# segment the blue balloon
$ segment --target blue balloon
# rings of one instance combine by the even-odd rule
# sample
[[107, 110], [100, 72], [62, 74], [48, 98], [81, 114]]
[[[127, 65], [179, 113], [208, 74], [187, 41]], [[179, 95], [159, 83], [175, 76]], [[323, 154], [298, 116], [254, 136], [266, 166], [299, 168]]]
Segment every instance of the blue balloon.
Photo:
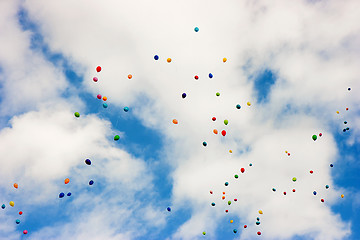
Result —
[[329, 185], [326, 185], [325, 188], [328, 189], [329, 187]]
[[85, 162], [87, 165], [91, 165], [91, 160], [90, 159], [86, 159]]
[[203, 145], [203, 146], [207, 146], [207, 144], [204, 140]]
[[65, 195], [62, 191], [59, 195], [59, 198], [63, 198]]
[[71, 196], [71, 192], [69, 192], [68, 191], [67, 196]]
[[348, 91], [352, 90], [350, 89], [352, 88], [348, 88]]
[[20, 220], [18, 219], [16, 219], [16, 224], [20, 224]]
[[275, 192], [277, 190], [275, 188], [271, 188], [273, 189], [271, 190]]
[[167, 207], [167, 211], [170, 212], [171, 210], [171, 208], [169, 207]]
[[238, 109], [242, 108], [241, 107], [240, 104], [237, 104], [236, 107]]
[[346, 129], [343, 129], [343, 132], [346, 132]]
[[213, 203], [211, 203], [212, 206], [216, 206], [215, 205], [214, 201]]
[[315, 195], [318, 193], [315, 191], [312, 193]]
[[347, 124], [347, 121], [344, 121], [344, 124]]
[[93, 179], [92, 181], [91, 179], [89, 182], [89, 185], [93, 185], [94, 183]]
[[186, 98], [187, 94], [186, 96], [186, 93], [183, 93], [182, 96], [182, 98]]
[[252, 166], [252, 163], [250, 163], [249, 166]]
[[261, 220], [259, 219], [261, 218], [257, 217], [257, 221]]
[[5, 204], [2, 204], [1, 208], [4, 209], [5, 209], [6, 205], [5, 207]]
[[257, 220], [256, 225], [260, 225], [260, 222], [258, 221]]
[[199, 30], [198, 26], [197, 28], [196, 26], [194, 29], [195, 32], [198, 32]]
[[333, 164], [330, 164], [330, 167], [333, 167]]
[[236, 233], [237, 233], [237, 229], [234, 229], [233, 232]]
[[227, 182], [225, 182], [225, 186], [228, 186], [230, 184]]
[[155, 60], [158, 60], [159, 58], [158, 54], [157, 56], [156, 54], [154, 57]]
[[349, 128], [349, 127], [347, 127], [346, 129], [348, 132]]
[[124, 107], [123, 111], [124, 110], [126, 113], [127, 111], [128, 113], [129, 109], [128, 107]]
[[103, 108], [107, 108], [108, 107], [107, 103], [103, 103]]
[[209, 73], [209, 78], [213, 78], [213, 74], [211, 73]]

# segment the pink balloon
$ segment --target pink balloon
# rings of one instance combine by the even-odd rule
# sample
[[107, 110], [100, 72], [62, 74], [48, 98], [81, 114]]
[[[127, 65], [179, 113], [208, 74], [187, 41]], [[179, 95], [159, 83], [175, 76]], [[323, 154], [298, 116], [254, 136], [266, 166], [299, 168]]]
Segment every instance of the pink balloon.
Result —
[[93, 77], [93, 81], [96, 82], [98, 81], [98, 78], [97, 77]]
[[29, 231], [25, 230], [24, 229], [23, 234], [27, 234], [28, 232]]
[[99, 99], [103, 98], [102, 97], [101, 94], [98, 94], [97, 97]]

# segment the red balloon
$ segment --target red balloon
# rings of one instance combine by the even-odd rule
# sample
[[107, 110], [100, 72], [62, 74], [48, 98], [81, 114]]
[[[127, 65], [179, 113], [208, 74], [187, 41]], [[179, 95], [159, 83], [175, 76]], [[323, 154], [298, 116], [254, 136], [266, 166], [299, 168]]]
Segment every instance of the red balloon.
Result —
[[256, 233], [259, 235], [261, 235], [261, 232], [259, 231]]
[[226, 131], [225, 130], [221, 130], [223, 131], [221, 132], [224, 137], [226, 135]]
[[282, 193], [285, 195], [286, 195], [286, 192]]
[[295, 192], [295, 189], [291, 190], [294, 192]]
[[243, 168], [241, 168], [241, 173], [244, 173], [245, 171], [245, 169]]
[[216, 117], [214, 117], [213, 116], [212, 121], [216, 121]]
[[99, 65], [96, 69], [97, 72], [100, 72], [101, 71], [101, 67]]
[[290, 156], [290, 153], [288, 153], [288, 156]]
[[24, 213], [21, 211], [20, 210], [19, 215], [22, 215]]
[[244, 225], [244, 228], [247, 228], [247, 225]]
[[210, 194], [214, 194], [213, 193], [210, 189]]
[[226, 213], [228, 213], [228, 210], [225, 210]]
[[237, 201], [236, 197], [234, 200], [235, 201]]
[[321, 199], [321, 202], [324, 202], [324, 199]]
[[320, 138], [322, 135], [322, 133], [319, 133]]
[[313, 174], [313, 172], [314, 171], [310, 170], [310, 174]]
[[196, 74], [194, 78], [197, 80], [199, 79], [199, 78]]

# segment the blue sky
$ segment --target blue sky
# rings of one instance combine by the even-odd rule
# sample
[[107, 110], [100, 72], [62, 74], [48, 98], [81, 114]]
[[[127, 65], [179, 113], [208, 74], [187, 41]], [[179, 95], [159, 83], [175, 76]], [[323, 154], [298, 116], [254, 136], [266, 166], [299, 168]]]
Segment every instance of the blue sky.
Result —
[[[0, 211], [0, 239], [258, 239], [359, 239], [360, 178], [359, 151], [359, 99], [359, 50], [356, 46], [359, 31], [358, 17], [349, 13], [359, 5], [355, 0], [342, 5], [334, 1], [300, 2], [290, 5], [284, 1], [250, 3], [205, 1], [177, 3], [159, 0], [139, 8], [136, 3], [112, 2], [45, 3], [30, 0], [1, 3], [0, 32], [8, 33], [0, 36], [1, 136], [0, 203], [7, 206]], [[104, 101], [96, 98], [97, 94], [107, 97], [108, 108], [103, 108]], [[313, 141], [310, 136], [322, 132], [323, 136]], [[86, 158], [93, 160], [91, 167], [84, 163]], [[60, 191], [66, 193], [63, 199], [58, 198]], [[64, 184], [64, 178], [70, 178], [70, 184]], [[337, 13], [336, 21], [332, 18], [334, 9]], [[155, 54], [161, 56], [157, 62], [153, 58]], [[120, 141], [112, 140], [118, 133]], [[9, 205], [10, 201], [16, 202], [14, 208]], [[91, 81], [94, 76], [99, 78], [98, 82]], [[180, 97], [183, 92], [188, 93], [186, 98]], [[221, 136], [221, 130], [226, 130], [226, 136]], [[73, 112], [81, 112], [77, 119]], [[11, 185], [19, 183], [18, 190]], [[100, 64], [102, 72], [95, 70]], [[207, 77], [210, 71], [215, 78]], [[180, 123], [172, 124], [174, 118]], [[257, 216], [261, 223], [255, 224]]]

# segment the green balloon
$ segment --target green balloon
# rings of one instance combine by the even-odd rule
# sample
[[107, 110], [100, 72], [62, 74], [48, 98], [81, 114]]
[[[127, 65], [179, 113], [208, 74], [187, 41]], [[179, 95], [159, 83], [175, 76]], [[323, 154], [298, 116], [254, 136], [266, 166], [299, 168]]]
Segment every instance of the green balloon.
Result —
[[237, 174], [233, 177], [238, 178], [238, 175]]
[[228, 201], [228, 205], [231, 205], [231, 201]]
[[228, 120], [226, 118], [224, 121], [225, 126], [226, 125], [228, 125]]
[[317, 139], [317, 135], [313, 135], [312, 138], [315, 142]]
[[297, 179], [298, 178], [294, 177], [291, 179], [295, 182]]
[[80, 117], [80, 113], [78, 112], [76, 112], [74, 113], [75, 117]]
[[206, 232], [201, 233], [204, 235], [206, 235]]
[[119, 135], [115, 135], [114, 138], [115, 142], [116, 141], [120, 139]]
[[220, 93], [218, 92], [217, 91], [216, 96], [220, 96]]

